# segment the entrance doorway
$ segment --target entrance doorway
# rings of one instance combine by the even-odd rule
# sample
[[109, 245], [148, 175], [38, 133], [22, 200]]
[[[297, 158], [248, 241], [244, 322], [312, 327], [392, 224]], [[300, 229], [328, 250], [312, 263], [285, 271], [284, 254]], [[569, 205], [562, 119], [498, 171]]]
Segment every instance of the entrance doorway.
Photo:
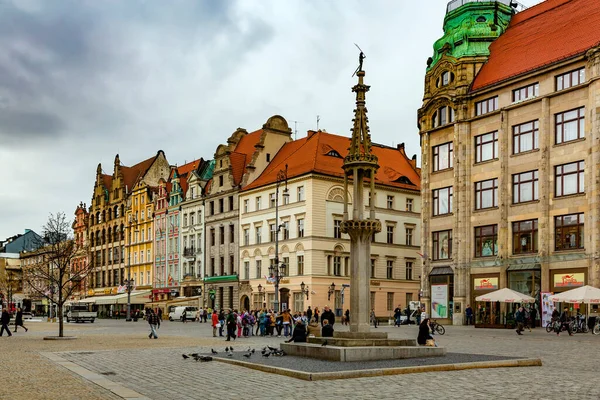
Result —
[[280, 309], [282, 310], [291, 308], [289, 301], [290, 299], [290, 290], [287, 288], [281, 288], [279, 289], [280, 295]]
[[242, 304], [242, 309], [249, 311], [250, 309], [250, 300], [248, 296], [247, 295], [243, 295], [240, 301], [241, 306]]

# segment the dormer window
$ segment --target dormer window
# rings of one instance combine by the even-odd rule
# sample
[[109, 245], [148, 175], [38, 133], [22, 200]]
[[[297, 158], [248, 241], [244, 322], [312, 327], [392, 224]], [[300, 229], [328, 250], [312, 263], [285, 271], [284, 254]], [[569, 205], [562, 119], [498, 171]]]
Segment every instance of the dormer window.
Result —
[[454, 74], [453, 73], [449, 71], [444, 71], [441, 75], [437, 80], [436, 85], [438, 88], [441, 87], [446, 86], [453, 82], [454, 78]]
[[442, 126], [454, 122], [454, 111], [452, 107], [448, 106], [445, 106], [438, 109], [433, 115], [432, 120], [432, 124], [434, 128]]
[[335, 150], [331, 150], [325, 155], [333, 157], [342, 158], [342, 156]]

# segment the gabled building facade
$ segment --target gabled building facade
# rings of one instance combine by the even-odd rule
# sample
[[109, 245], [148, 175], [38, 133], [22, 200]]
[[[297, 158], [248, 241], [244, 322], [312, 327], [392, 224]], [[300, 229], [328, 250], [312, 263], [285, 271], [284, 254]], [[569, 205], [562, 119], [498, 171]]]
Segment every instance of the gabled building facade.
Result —
[[205, 222], [205, 290], [207, 294], [207, 305], [212, 308], [239, 308], [239, 290], [248, 290], [248, 286], [239, 284], [239, 249], [238, 245], [239, 225], [238, 195], [240, 190], [259, 176], [282, 146], [291, 140], [291, 130], [283, 116], [271, 116], [260, 130], [250, 133], [239, 127], [229, 138], [226, 145], [220, 145], [215, 152], [213, 176], [206, 189], [204, 218]]
[[[74, 271], [83, 271], [87, 269], [90, 261], [89, 258], [89, 251], [88, 232], [87, 228], [89, 223], [89, 213], [86, 204], [81, 202], [74, 212], [75, 217], [72, 226], [74, 233], [73, 239], [76, 243], [78, 251], [71, 261], [72, 265], [71, 269]], [[86, 297], [89, 289], [90, 279], [92, 277], [87, 277], [79, 282], [79, 287], [72, 294], [72, 299], [76, 300]]]
[[598, 192], [600, 153], [600, 127], [597, 116], [600, 64], [600, 33], [595, 27], [600, 20], [600, 9], [596, 3], [583, 0], [548, 0], [528, 9], [515, 10], [508, 1], [476, 2], [450, 1], [444, 23], [444, 37], [437, 42], [426, 72], [423, 105], [418, 114], [422, 149], [423, 234], [422, 247], [426, 257], [422, 288], [432, 316], [463, 325], [465, 321], [464, 309], [470, 304], [475, 310], [475, 322], [486, 325], [504, 325], [508, 310], [496, 304], [475, 304], [475, 297], [497, 289], [507, 287], [535, 298], [539, 316], [551, 314], [540, 299], [545, 292], [558, 292], [587, 284], [600, 286], [600, 233]]

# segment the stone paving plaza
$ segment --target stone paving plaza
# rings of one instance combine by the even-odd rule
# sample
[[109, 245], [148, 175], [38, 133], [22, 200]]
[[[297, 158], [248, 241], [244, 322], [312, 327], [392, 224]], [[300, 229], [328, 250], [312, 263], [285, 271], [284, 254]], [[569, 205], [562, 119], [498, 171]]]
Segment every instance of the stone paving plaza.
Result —
[[[206, 352], [213, 348], [221, 351], [230, 343], [239, 351], [252, 347], [259, 349], [266, 345], [277, 346], [283, 338], [243, 338], [230, 342], [213, 338], [209, 324], [170, 322], [162, 322], [159, 340], [149, 340], [146, 322], [128, 323], [124, 321], [100, 320], [93, 324], [66, 324], [66, 334], [78, 336], [74, 341], [43, 341], [44, 336], [57, 334], [57, 324], [28, 322], [29, 332], [19, 332], [11, 337], [0, 337], [0, 360], [4, 378], [0, 393], [0, 399], [109, 399], [132, 398], [167, 399], [267, 398], [296, 399], [327, 398], [388, 399], [395, 398], [418, 399], [555, 399], [559, 398], [600, 399], [600, 373], [598, 369], [600, 354], [600, 336], [582, 334], [557, 336], [539, 328], [518, 337], [513, 330], [475, 329], [471, 327], [446, 327], [446, 335], [437, 337], [439, 343], [451, 352], [519, 357], [540, 357], [544, 363], [542, 367], [483, 369], [447, 372], [432, 372], [404, 375], [311, 382], [257, 371], [219, 362], [199, 363], [181, 358], [182, 352]], [[102, 387], [51, 360], [54, 355], [74, 363], [74, 369], [91, 372], [102, 377], [109, 384]], [[418, 328], [404, 326], [400, 328], [382, 327], [393, 338], [415, 338]]]

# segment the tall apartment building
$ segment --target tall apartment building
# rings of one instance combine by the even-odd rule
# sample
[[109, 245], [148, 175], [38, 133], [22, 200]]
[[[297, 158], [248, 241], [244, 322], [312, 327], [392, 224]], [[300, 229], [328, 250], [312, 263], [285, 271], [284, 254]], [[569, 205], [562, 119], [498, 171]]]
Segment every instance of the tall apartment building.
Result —
[[283, 116], [271, 116], [260, 130], [250, 133], [239, 127], [229, 138], [226, 145], [219, 145], [215, 153], [213, 175], [205, 190], [205, 211], [204, 215], [205, 227], [205, 275], [204, 279], [207, 303], [211, 308], [239, 308], [239, 290], [247, 290], [247, 286], [239, 287], [239, 250], [238, 246], [239, 228], [239, 219], [238, 196], [240, 190], [259, 176], [282, 146], [291, 140], [291, 130]]
[[[587, 284], [600, 286], [600, 237], [599, 204], [600, 122], [598, 118], [600, 63], [600, 32], [595, 28], [600, 20], [598, 3], [585, 0], [548, 0], [528, 9], [515, 9], [508, 0], [484, 2], [456, 0], [449, 3], [444, 22], [444, 36], [434, 44], [434, 56], [428, 60], [423, 104], [418, 113], [422, 151], [422, 200], [424, 271], [422, 286], [425, 301], [434, 317], [446, 318], [456, 324], [463, 324], [465, 306], [475, 307], [475, 297], [493, 290], [506, 287], [535, 297], [540, 308], [540, 293], [562, 291]], [[483, 303], [475, 315], [491, 324], [502, 324], [503, 306]]]
[[[309, 306], [322, 308], [327, 304], [339, 314], [350, 308], [350, 289], [343, 286], [350, 284], [350, 238], [342, 230], [344, 206], [344, 172], [341, 166], [350, 145], [350, 138], [319, 131], [309, 131], [307, 137], [285, 144], [262, 174], [240, 192], [240, 259], [242, 266], [239, 277], [245, 289], [240, 292], [242, 307], [248, 309], [275, 308], [275, 288], [268, 269], [275, 264], [275, 237], [279, 235], [279, 261], [283, 268], [283, 276], [279, 288], [279, 304], [295, 311], [303, 311]], [[372, 150], [379, 160], [380, 169], [376, 175], [375, 199], [365, 198], [365, 205], [374, 200], [377, 218], [381, 221], [383, 230], [373, 236], [371, 248], [371, 304], [378, 317], [388, 316], [398, 304], [406, 305], [409, 301], [418, 300], [421, 265], [418, 254], [420, 230], [420, 179], [415, 156], [412, 160], [406, 156], [403, 144], [395, 148], [374, 144]], [[279, 180], [279, 220], [276, 219], [276, 187]], [[303, 282], [309, 298], [301, 291]], [[287, 172], [287, 182], [281, 179]]]

